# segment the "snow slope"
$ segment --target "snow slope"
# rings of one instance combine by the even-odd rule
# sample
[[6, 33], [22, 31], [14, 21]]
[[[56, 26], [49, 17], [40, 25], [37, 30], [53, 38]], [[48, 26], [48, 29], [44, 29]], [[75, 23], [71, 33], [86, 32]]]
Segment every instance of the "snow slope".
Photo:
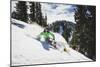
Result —
[[45, 46], [47, 46], [47, 45], [43, 45], [41, 42], [36, 39], [37, 37], [40, 33], [41, 32], [43, 31], [43, 28], [38, 25], [34, 23], [35, 24], [28, 24], [21, 21], [20, 21], [13, 19], [11, 21], [12, 25], [11, 23], [12, 29], [12, 50], [11, 54], [12, 52], [11, 58], [12, 56], [11, 62], [12, 60], [12, 65], [16, 66], [17, 65], [23, 65], [38, 64], [53, 63], [71, 62], [89, 61], [93, 61], [92, 60], [88, 58], [76, 51], [70, 48], [65, 40], [60, 34], [54, 33], [55, 34], [55, 38], [57, 42], [62, 43], [64, 43], [61, 45], [66, 45], [66, 47], [68, 51], [69, 52], [62, 52], [58, 50], [50, 48], [49, 49], [49, 50], [44, 49]]

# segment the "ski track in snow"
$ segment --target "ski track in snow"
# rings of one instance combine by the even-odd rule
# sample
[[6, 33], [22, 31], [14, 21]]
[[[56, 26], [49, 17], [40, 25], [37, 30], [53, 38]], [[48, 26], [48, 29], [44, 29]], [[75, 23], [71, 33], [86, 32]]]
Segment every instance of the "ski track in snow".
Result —
[[68, 51], [69, 52], [62, 52], [58, 50], [50, 48], [48, 49], [50, 50], [46, 50], [43, 48], [43, 44], [40, 41], [36, 40], [37, 36], [43, 31], [43, 28], [38, 25], [34, 23], [32, 26], [32, 24], [28, 24], [24, 22], [13, 19], [11, 20], [12, 26], [11, 24], [12, 28], [12, 65], [22, 65], [37, 64], [53, 63], [71, 62], [75, 62], [86, 61], [92, 61], [92, 60], [86, 57], [80, 53], [76, 51], [69, 47], [66, 41], [65, 40], [60, 34], [54, 33], [56, 41], [62, 43], [62, 45], [66, 46], [66, 47]]

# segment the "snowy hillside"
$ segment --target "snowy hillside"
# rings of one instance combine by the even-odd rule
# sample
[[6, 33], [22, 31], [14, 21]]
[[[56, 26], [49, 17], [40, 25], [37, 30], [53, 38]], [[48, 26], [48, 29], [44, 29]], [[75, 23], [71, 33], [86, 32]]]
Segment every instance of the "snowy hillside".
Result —
[[21, 21], [19, 21], [14, 19], [11, 20], [12, 22], [11, 21], [12, 25], [12, 65], [23, 65], [38, 64], [53, 63], [71, 62], [89, 61], [93, 61], [92, 60], [86, 57], [80, 53], [70, 48], [65, 40], [60, 34], [54, 33], [55, 34], [55, 38], [57, 42], [62, 43], [64, 43], [61, 45], [65, 45], [68, 51], [66, 52], [62, 52], [58, 50], [50, 48], [49, 49], [51, 50], [47, 50], [43, 48], [48, 45], [43, 45], [41, 42], [36, 39], [39, 34], [43, 31], [43, 28], [38, 25], [34, 23], [35, 24], [28, 24]]

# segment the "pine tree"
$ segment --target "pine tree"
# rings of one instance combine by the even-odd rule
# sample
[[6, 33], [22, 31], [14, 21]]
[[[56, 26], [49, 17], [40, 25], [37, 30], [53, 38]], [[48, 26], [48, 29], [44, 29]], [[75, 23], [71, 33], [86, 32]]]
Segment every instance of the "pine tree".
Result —
[[12, 18], [17, 19], [17, 15], [15, 11], [13, 11], [11, 15]]
[[35, 2], [28, 2], [31, 4], [30, 9], [31, 12], [30, 17], [31, 21], [35, 22], [36, 20], [36, 11]]
[[95, 21], [96, 23], [95, 18], [95, 7], [93, 6], [80, 6], [82, 5], [79, 6], [78, 4], [77, 9], [75, 13], [76, 28], [76, 30], [73, 36], [72, 43], [72, 44], [74, 47], [75, 50], [77, 47], [77, 46], [81, 46], [79, 48], [79, 51], [88, 57], [94, 60], [95, 60], [95, 44], [96, 46], [95, 41]]
[[42, 21], [42, 26], [45, 27], [47, 26], [47, 15], [42, 19], [41, 23]]
[[46, 15], [44, 19], [42, 15], [41, 4], [37, 2], [30, 2], [31, 6], [30, 7], [31, 9], [30, 10], [31, 12], [30, 17], [33, 22], [35, 22], [40, 25], [44, 27], [47, 26], [47, 17]]
[[43, 23], [42, 22], [43, 19], [42, 16], [41, 6], [40, 3], [37, 2], [36, 5], [36, 19], [37, 17], [36, 21], [38, 24], [42, 26]]
[[16, 10], [17, 14], [16, 12], [17, 16], [17, 19], [22, 21], [27, 22], [27, 9], [26, 2], [24, 1], [18, 1], [18, 3], [16, 5]]

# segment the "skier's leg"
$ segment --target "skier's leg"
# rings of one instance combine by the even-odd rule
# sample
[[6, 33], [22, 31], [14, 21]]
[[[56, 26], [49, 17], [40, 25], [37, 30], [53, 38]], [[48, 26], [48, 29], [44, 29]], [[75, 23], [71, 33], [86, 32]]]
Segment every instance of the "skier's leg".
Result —
[[58, 44], [53, 40], [52, 42], [52, 46], [57, 49], [56, 45]]
[[56, 42], [52, 39], [49, 38], [49, 44], [54, 48], [56, 48]]

